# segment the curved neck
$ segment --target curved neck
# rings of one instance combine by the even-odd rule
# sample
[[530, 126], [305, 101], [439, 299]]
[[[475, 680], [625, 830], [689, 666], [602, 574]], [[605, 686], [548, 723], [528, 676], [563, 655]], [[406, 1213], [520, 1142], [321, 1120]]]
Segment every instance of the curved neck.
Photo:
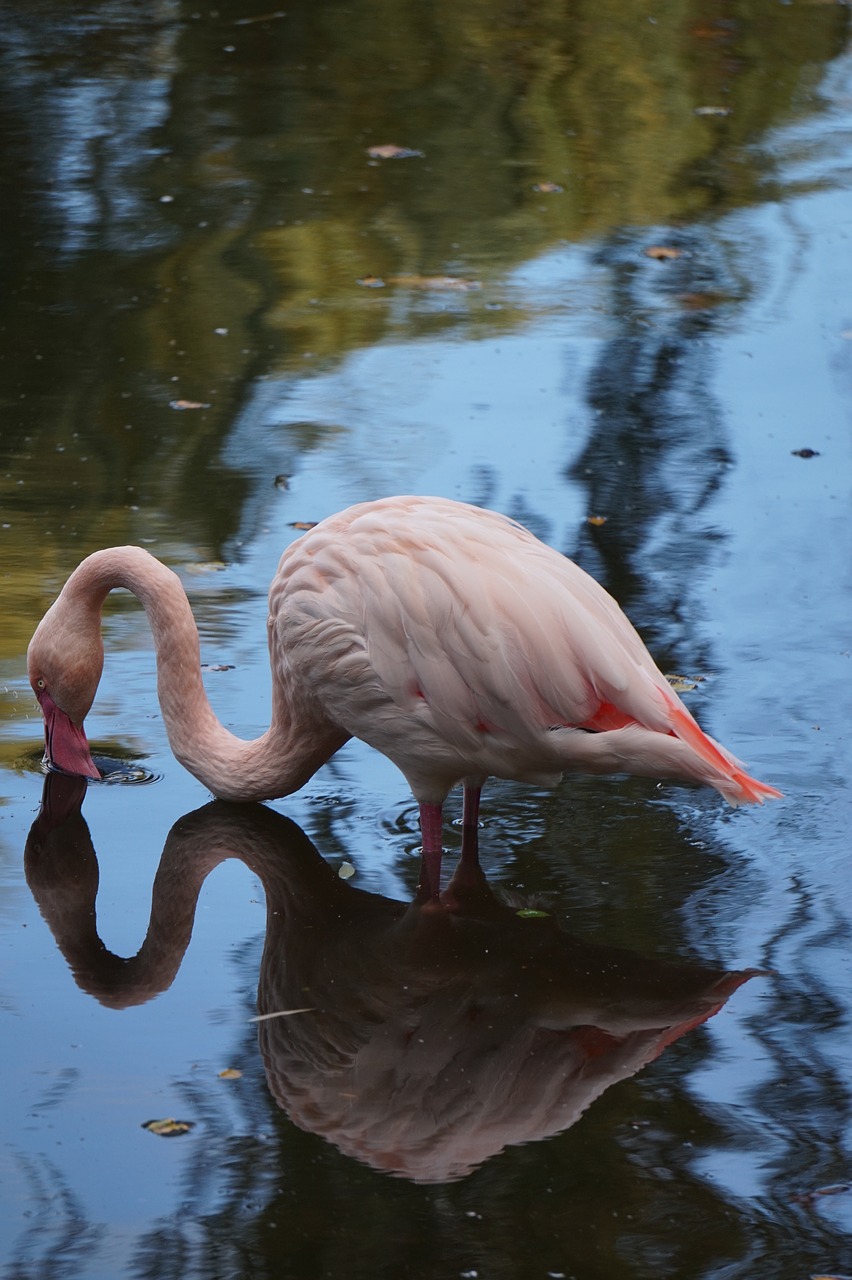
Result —
[[273, 669], [272, 726], [255, 741], [245, 741], [228, 732], [211, 709], [202, 681], [198, 630], [184, 589], [177, 575], [140, 547], [126, 546], [93, 553], [71, 575], [60, 597], [73, 612], [95, 613], [98, 627], [105, 596], [114, 588], [128, 588], [144, 606], [153, 635], [157, 660], [158, 697], [170, 745], [177, 759], [219, 798], [234, 800], [263, 800], [288, 794], [300, 788], [349, 736], [328, 722], [319, 723], [287, 691]]

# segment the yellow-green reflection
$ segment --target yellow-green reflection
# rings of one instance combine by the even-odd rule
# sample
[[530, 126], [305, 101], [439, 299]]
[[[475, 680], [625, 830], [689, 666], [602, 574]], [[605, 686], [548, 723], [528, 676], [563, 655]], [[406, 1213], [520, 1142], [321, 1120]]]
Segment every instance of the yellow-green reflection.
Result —
[[[373, 0], [359, 5], [295, 3], [264, 18], [264, 7], [236, 0], [204, 12], [174, 1], [158, 6], [157, 36], [105, 14], [100, 28], [82, 3], [31, 23], [20, 14], [7, 82], [7, 152], [3, 170], [10, 272], [2, 310], [9, 344], [0, 372], [0, 476], [6, 597], [29, 630], [32, 587], [60, 580], [73, 562], [95, 546], [137, 538], [141, 521], [167, 545], [176, 532], [193, 554], [214, 555], [236, 528], [249, 483], [244, 472], [221, 461], [220, 448], [257, 377], [273, 373], [302, 378], [372, 344], [452, 331], [468, 336], [514, 329], [554, 299], [520, 294], [507, 284], [514, 269], [557, 244], [604, 236], [617, 227], [639, 227], [636, 251], [671, 228], [762, 198], [776, 181], [770, 130], [818, 109], [813, 96], [824, 66], [844, 45], [848, 11], [842, 6], [764, 1], [710, 6], [674, 1], [652, 6], [554, 0], [528, 8], [504, 1], [425, 6], [406, 0]], [[390, 141], [423, 153], [400, 161], [372, 158], [368, 148]], [[423, 279], [450, 276], [482, 286], [465, 291], [422, 285]], [[20, 653], [23, 637], [13, 623], [4, 630], [3, 652]], [[287, 442], [297, 453], [307, 444], [296, 433]], [[386, 287], [359, 284], [372, 275]]]

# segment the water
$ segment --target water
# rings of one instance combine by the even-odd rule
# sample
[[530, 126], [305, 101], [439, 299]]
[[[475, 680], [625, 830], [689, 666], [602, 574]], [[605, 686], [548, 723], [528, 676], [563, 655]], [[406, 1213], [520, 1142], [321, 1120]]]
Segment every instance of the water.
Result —
[[[800, 3], [720, 10], [463, 7], [220, 4], [214, 12], [167, 0], [145, 11], [118, 3], [39, 5], [3, 14], [2, 167], [6, 288], [0, 306], [0, 616], [0, 1000], [5, 1036], [0, 1263], [10, 1277], [576, 1277], [791, 1277], [851, 1274], [849, 789], [850, 179], [848, 9]], [[417, 810], [393, 765], [351, 743], [299, 793], [238, 821], [172, 760], [159, 718], [150, 638], [139, 606], [116, 595], [105, 612], [106, 671], [88, 725], [97, 753], [128, 777], [53, 800], [41, 819], [40, 716], [25, 677], [24, 649], [38, 619], [78, 559], [98, 546], [139, 541], [181, 573], [200, 627], [206, 686], [223, 722], [247, 738], [267, 726], [266, 587], [294, 527], [362, 499], [401, 492], [441, 493], [505, 510], [594, 573], [624, 603], [664, 670], [703, 678], [685, 697], [704, 726], [786, 794], [781, 803], [730, 812], [714, 794], [638, 780], [572, 779], [553, 792], [495, 783], [486, 792], [480, 844], [487, 880], [447, 933], [408, 907], [417, 881]], [[302, 1007], [302, 988], [328, 1012], [333, 1034], [310, 1013], [253, 1023], [270, 1006]], [[186, 1135], [161, 1139], [141, 1126], [164, 1116], [192, 1122]], [[367, 148], [392, 141], [423, 156], [374, 161]], [[751, 977], [709, 1004], [706, 989], [734, 972]], [[447, 846], [460, 845], [456, 800], [448, 806]]]

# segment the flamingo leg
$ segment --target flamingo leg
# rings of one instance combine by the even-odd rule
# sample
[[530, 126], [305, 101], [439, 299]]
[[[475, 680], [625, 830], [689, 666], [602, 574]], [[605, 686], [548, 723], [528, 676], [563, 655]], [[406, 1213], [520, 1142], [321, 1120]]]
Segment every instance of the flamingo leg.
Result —
[[471, 860], [478, 865], [478, 832], [481, 786], [465, 785], [463, 793], [462, 846], [461, 857], [463, 862]]
[[464, 790], [461, 854], [448, 891], [455, 901], [458, 894], [479, 889], [484, 882], [484, 876], [480, 867], [478, 853], [478, 821], [481, 787], [465, 785]]
[[425, 899], [437, 899], [440, 894], [441, 869], [443, 850], [442, 838], [443, 830], [442, 804], [421, 803], [419, 807], [422, 843], [422, 854], [417, 891], [417, 899], [421, 901]]

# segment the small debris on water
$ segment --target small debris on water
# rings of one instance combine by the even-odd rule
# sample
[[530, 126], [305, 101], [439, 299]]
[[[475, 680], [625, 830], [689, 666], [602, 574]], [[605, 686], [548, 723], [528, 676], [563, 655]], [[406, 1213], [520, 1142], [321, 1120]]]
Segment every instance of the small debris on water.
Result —
[[249, 1022], [261, 1022], [280, 1017], [286, 1017], [316, 1011], [315, 1007], [304, 1007], [270, 1012], [252, 1017]]
[[194, 1126], [194, 1122], [178, 1120], [170, 1118], [152, 1120], [143, 1123], [141, 1127], [158, 1136], [171, 1137], [182, 1135], [190, 1131]]
[[372, 146], [366, 151], [371, 159], [392, 160], [422, 158], [424, 153], [418, 150], [390, 143]]
[[684, 251], [682, 249], [669, 245], [652, 245], [645, 248], [644, 252], [647, 257], [660, 261], [673, 260], [682, 256]]
[[703, 682], [707, 678], [703, 676], [695, 676], [691, 677], [672, 673], [666, 673], [665, 677], [675, 692], [679, 694], [692, 691], [698, 687], [698, 684]]

